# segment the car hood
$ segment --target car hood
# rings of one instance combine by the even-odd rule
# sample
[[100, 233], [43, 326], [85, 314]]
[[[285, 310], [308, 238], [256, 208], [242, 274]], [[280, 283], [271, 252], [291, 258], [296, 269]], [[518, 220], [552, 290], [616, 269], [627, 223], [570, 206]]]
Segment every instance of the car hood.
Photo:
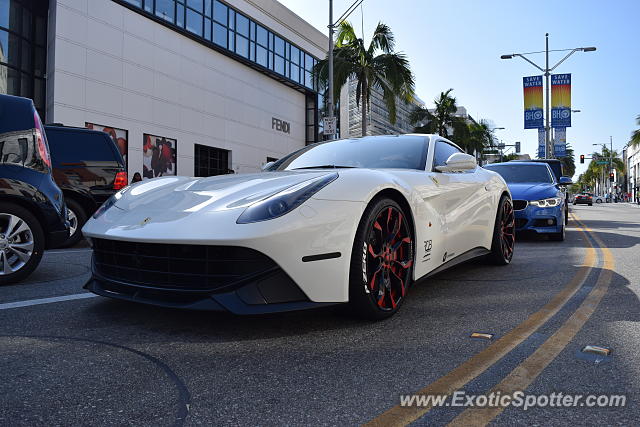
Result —
[[557, 187], [553, 184], [545, 183], [507, 183], [508, 186], [512, 194], [512, 199], [523, 200], [529, 200], [527, 201], [537, 200], [554, 197], [557, 195], [558, 191]]
[[299, 183], [335, 172], [331, 171], [285, 171], [283, 172], [269, 172], [249, 174], [235, 174], [201, 178], [177, 177], [164, 177], [143, 181], [127, 188], [116, 202], [115, 207], [125, 211], [141, 209], [148, 213], [157, 212], [197, 212], [205, 209], [209, 211], [232, 209], [248, 205]]

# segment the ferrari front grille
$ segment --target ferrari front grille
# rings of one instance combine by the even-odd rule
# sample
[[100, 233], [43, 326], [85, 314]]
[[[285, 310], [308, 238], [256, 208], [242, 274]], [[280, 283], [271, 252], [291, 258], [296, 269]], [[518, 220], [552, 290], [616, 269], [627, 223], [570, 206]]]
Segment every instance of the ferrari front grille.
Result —
[[202, 291], [215, 290], [258, 277], [279, 268], [277, 264], [264, 254], [249, 248], [226, 246], [192, 245], [132, 242], [102, 239], [93, 239], [95, 273], [108, 280], [151, 288]]
[[525, 210], [528, 205], [528, 201], [526, 200], [513, 200], [514, 210]]

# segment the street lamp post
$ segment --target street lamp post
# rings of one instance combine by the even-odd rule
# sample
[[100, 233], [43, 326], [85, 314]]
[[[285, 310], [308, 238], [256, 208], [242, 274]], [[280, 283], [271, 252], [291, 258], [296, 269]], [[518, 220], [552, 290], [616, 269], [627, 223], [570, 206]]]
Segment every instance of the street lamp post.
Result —
[[[334, 40], [333, 10], [333, 0], [329, 0], [329, 42], [328, 65], [329, 70], [328, 71], [328, 117], [333, 119], [334, 115], [334, 81], [333, 62]], [[335, 139], [335, 133], [330, 135], [330, 139]]]
[[[334, 69], [333, 65], [334, 59], [334, 29], [349, 16], [364, 0], [355, 0], [353, 4], [334, 22], [333, 17], [333, 0], [329, 0], [329, 35], [328, 68], [328, 117], [333, 120], [334, 116]], [[335, 133], [331, 133], [330, 139], [335, 139]]]
[[[546, 91], [545, 108], [546, 112], [545, 131], [545, 136], [546, 158], [553, 158], [553, 151], [551, 143], [550, 131], [551, 129], [550, 106], [550, 75], [557, 67], [577, 51], [588, 52], [595, 51], [597, 47], [586, 47], [570, 49], [549, 50], [549, 34], [545, 33], [546, 45], [545, 51], [521, 53], [517, 53], [501, 55], [501, 59], [511, 59], [515, 57], [520, 57], [532, 65], [539, 70], [544, 73], [545, 79]], [[569, 53], [553, 66], [549, 67], [549, 52], [562, 52], [567, 50]], [[545, 53], [545, 67], [543, 68], [525, 56], [538, 53]]]

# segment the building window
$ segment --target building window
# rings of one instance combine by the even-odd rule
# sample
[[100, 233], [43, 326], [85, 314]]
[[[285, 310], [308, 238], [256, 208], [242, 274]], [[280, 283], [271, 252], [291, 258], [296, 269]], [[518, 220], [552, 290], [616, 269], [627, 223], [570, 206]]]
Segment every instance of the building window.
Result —
[[230, 155], [230, 151], [213, 147], [198, 144], [194, 144], [194, 149], [194, 163], [194, 175], [197, 177], [204, 177], [232, 173], [229, 163]]
[[0, 0], [0, 93], [31, 98], [40, 116], [45, 119], [45, 91], [47, 15], [47, 8], [34, 7], [33, 1], [15, 0]]
[[[205, 40], [243, 57], [307, 89], [316, 90], [312, 77], [312, 68], [317, 63], [317, 59], [278, 35], [219, 0], [113, 0], [117, 2], [123, 2], [135, 8], [149, 13], [164, 21], [187, 31]], [[1, 4], [13, 0], [0, 0]]]

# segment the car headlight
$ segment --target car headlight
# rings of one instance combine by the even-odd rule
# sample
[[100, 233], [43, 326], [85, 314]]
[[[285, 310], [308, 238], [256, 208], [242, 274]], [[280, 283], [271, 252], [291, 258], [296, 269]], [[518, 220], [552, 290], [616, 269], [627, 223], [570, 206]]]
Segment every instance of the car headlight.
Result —
[[299, 206], [324, 187], [333, 181], [338, 178], [338, 174], [334, 173], [302, 182], [290, 187], [247, 207], [237, 220], [237, 224], [244, 224], [258, 222], [273, 219], [284, 215], [290, 212]]
[[115, 204], [130, 187], [131, 186], [127, 186], [122, 189], [113, 195], [108, 199], [96, 210], [92, 216], [92, 218], [96, 219], [100, 216]]
[[554, 207], [560, 205], [562, 201], [562, 198], [556, 197], [555, 198], [551, 198], [534, 201], [532, 201], [528, 202], [532, 205], [540, 207]]

